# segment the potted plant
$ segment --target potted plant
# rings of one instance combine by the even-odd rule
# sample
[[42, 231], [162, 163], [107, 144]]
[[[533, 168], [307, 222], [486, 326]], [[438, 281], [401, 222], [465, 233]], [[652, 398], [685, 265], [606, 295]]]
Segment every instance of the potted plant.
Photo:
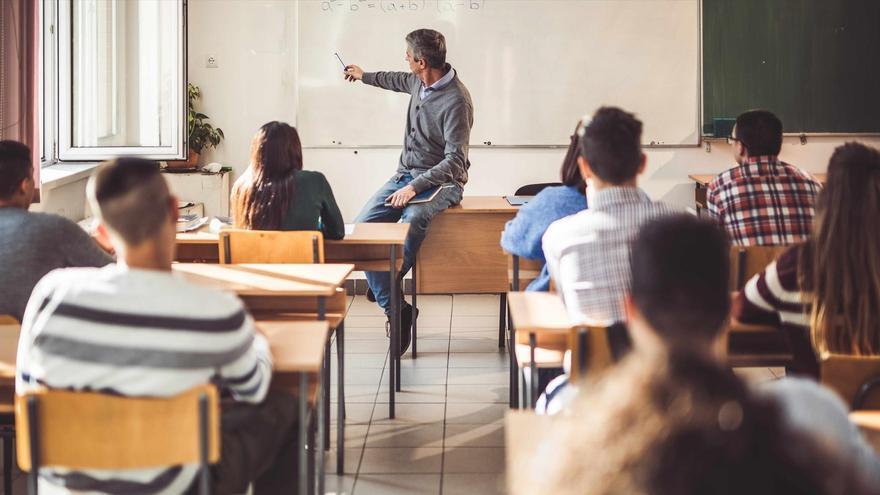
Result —
[[186, 168], [196, 168], [201, 154], [204, 149], [216, 147], [221, 142], [224, 137], [222, 129], [216, 128], [208, 122], [209, 116], [195, 110], [195, 103], [201, 96], [201, 91], [199, 87], [190, 83], [188, 86], [188, 142], [189, 146], [188, 157], [185, 163]]

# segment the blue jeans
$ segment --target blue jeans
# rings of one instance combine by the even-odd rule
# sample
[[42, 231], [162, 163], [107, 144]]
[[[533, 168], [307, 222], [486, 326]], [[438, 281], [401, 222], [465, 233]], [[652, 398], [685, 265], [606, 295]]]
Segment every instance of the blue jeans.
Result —
[[[437, 196], [430, 202], [412, 205], [399, 209], [384, 206], [387, 197], [399, 189], [409, 184], [413, 179], [408, 173], [399, 177], [393, 177], [382, 186], [368, 201], [356, 219], [356, 223], [395, 223], [399, 221], [411, 224], [404, 244], [403, 261], [399, 274], [400, 278], [412, 268], [418, 250], [425, 237], [431, 221], [436, 214], [462, 201], [463, 188], [457, 185], [441, 189]], [[391, 301], [391, 281], [389, 272], [365, 272], [369, 286], [376, 298], [377, 303], [384, 309], [386, 315], [390, 313]]]

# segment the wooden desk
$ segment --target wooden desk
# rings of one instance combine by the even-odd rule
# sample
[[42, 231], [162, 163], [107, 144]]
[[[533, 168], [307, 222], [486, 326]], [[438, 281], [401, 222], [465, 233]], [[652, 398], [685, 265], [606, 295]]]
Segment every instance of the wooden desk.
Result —
[[176, 234], [176, 260], [184, 262], [196, 262], [219, 263], [219, 235], [210, 232], [207, 225], [195, 231]]
[[[691, 174], [687, 177], [695, 182], [695, 194], [694, 192], [695, 205], [698, 215], [700, 214], [702, 210], [707, 208], [706, 201], [706, 189], [709, 183], [717, 177], [717, 174]], [[823, 184], [824, 184], [827, 178], [827, 174], [810, 174]]]
[[[298, 398], [300, 418], [307, 418], [309, 397], [309, 380], [314, 379], [317, 384], [319, 398], [322, 387], [329, 387], [329, 383], [323, 383], [321, 371], [324, 364], [325, 346], [330, 331], [327, 322], [283, 322], [262, 321], [258, 323], [261, 333], [267, 338], [273, 359], [273, 370], [272, 387], [284, 389], [296, 393]], [[20, 329], [18, 325], [0, 325], [0, 383], [14, 382], [16, 358]], [[316, 402], [318, 433], [318, 447], [310, 452], [305, 449], [305, 442], [309, 421], [303, 420], [299, 421], [299, 448], [301, 453], [299, 467], [301, 493], [306, 493], [307, 487], [303, 483], [308, 481], [308, 454], [323, 451], [324, 408]], [[323, 485], [323, 454], [317, 458], [319, 484]]]
[[735, 320], [731, 320], [728, 329], [726, 346], [728, 361], [731, 367], [783, 367], [790, 368], [794, 361], [786, 336], [780, 328], [770, 325], [745, 324]]
[[[531, 383], [523, 402], [533, 409], [538, 396], [538, 368], [539, 358], [543, 360], [558, 360], [561, 365], [565, 351], [568, 347], [570, 335], [575, 326], [570, 319], [561, 297], [557, 293], [539, 292], [509, 292], [507, 296], [511, 315], [510, 333], [509, 331], [511, 407], [516, 407], [520, 388], [518, 383], [519, 363], [528, 363], [530, 367]], [[528, 350], [518, 344], [517, 332], [528, 334]], [[538, 340], [539, 334], [542, 338], [540, 353], [538, 347]]]
[[880, 411], [876, 410], [853, 411], [849, 415], [850, 420], [859, 427], [868, 442], [880, 456]]
[[476, 293], [502, 294], [508, 291], [507, 264], [506, 257], [500, 246], [500, 239], [505, 223], [516, 215], [518, 208], [510, 205], [502, 196], [465, 196], [460, 204], [443, 211], [433, 219], [424, 242], [419, 250], [417, 268], [418, 292], [423, 294]]
[[[354, 265], [353, 269], [385, 272], [389, 272], [392, 283], [391, 293], [398, 292], [398, 272], [401, 268], [403, 256], [403, 248], [410, 224], [400, 223], [362, 223], [348, 225], [352, 230], [341, 240], [325, 240], [324, 246], [326, 263], [349, 263]], [[177, 260], [189, 262], [219, 263], [219, 236], [209, 232], [205, 227], [193, 233], [177, 233]], [[392, 363], [389, 384], [389, 414], [392, 420], [395, 416], [395, 391], [400, 391], [400, 358], [396, 352], [390, 352]], [[398, 315], [392, 322], [393, 326], [389, 349], [397, 349], [400, 336], [399, 322], [401, 308], [397, 299], [392, 297], [392, 313]], [[414, 320], [412, 330], [412, 357], [417, 358], [417, 321]], [[415, 290], [412, 296], [412, 305], [417, 308], [417, 298]]]
[[173, 271], [192, 283], [222, 290], [232, 291], [241, 296], [272, 297], [331, 297], [342, 285], [355, 266], [351, 264], [239, 264], [219, 265], [200, 263], [176, 263], [172, 265]]
[[[325, 240], [325, 261], [330, 262], [342, 262], [353, 263], [357, 270], [388, 272], [391, 280], [390, 294], [395, 294], [400, 291], [398, 274], [403, 262], [403, 247], [410, 227], [408, 223], [359, 223], [350, 225], [351, 231], [341, 240]], [[401, 390], [401, 370], [400, 357], [397, 351], [401, 335], [399, 325], [402, 308], [397, 297], [391, 297], [391, 313], [398, 316], [392, 319], [391, 338], [389, 344], [389, 351], [391, 367], [389, 371], [389, 418], [395, 418], [395, 392]], [[417, 319], [413, 319], [411, 349], [413, 359], [417, 358]], [[413, 308], [417, 308], [417, 297], [415, 289], [411, 295]]]
[[7, 386], [14, 386], [15, 376], [15, 368], [17, 349], [20, 332], [20, 325], [16, 322], [0, 321], [0, 387]]
[[[272, 388], [296, 391], [299, 405], [298, 448], [300, 453], [299, 472], [299, 493], [308, 493], [308, 474], [309, 456], [314, 456], [315, 474], [318, 481], [318, 493], [324, 493], [324, 445], [327, 438], [327, 422], [325, 416], [328, 412], [319, 399], [324, 396], [324, 388], [331, 386], [323, 379], [325, 364], [324, 360], [330, 333], [329, 325], [325, 322], [258, 321], [257, 326], [269, 343], [273, 359]], [[314, 449], [306, 449], [307, 430], [312, 422], [308, 420], [308, 403], [311, 396], [309, 384], [309, 378], [314, 378], [317, 385], [315, 396], [316, 423], [318, 430], [315, 439], [317, 443]], [[337, 431], [344, 436], [344, 431], [339, 425], [345, 421], [339, 421]]]

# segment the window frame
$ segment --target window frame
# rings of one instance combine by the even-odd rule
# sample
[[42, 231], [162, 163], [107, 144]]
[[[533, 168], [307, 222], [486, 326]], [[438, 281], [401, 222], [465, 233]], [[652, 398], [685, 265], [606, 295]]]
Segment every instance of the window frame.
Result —
[[57, 97], [57, 12], [57, 2], [53, 0], [41, 0], [39, 4], [40, 12], [41, 48], [39, 52], [40, 75], [39, 80], [39, 118], [41, 161], [41, 166], [52, 165], [57, 159], [56, 147]]
[[[54, 122], [44, 122], [45, 153], [51, 139], [52, 144], [51, 163], [62, 162], [79, 162], [102, 161], [123, 155], [136, 156], [159, 160], [186, 160], [188, 147], [186, 92], [187, 84], [187, 0], [177, 0], [180, 20], [177, 31], [177, 44], [178, 64], [176, 68], [175, 83], [172, 93], [177, 95], [172, 113], [178, 115], [177, 121], [172, 123], [172, 143], [168, 146], [97, 146], [81, 147], [73, 146], [73, 10], [73, 0], [45, 0], [44, 5], [55, 4], [54, 39], [54, 60], [47, 61], [46, 68], [54, 69], [52, 76], [55, 89], [54, 102], [48, 102], [48, 106], [55, 107], [48, 112], [44, 109], [43, 114], [54, 115]], [[51, 26], [43, 23], [45, 41], [46, 31], [52, 34]]]

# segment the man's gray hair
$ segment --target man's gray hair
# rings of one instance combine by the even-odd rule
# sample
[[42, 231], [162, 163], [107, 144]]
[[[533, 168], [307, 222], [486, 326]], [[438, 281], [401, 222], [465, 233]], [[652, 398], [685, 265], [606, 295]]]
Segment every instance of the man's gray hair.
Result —
[[444, 69], [446, 61], [446, 44], [444, 35], [436, 30], [428, 29], [419, 29], [409, 33], [406, 37], [406, 41], [412, 53], [412, 57], [416, 60], [425, 60], [428, 67], [438, 69]]

